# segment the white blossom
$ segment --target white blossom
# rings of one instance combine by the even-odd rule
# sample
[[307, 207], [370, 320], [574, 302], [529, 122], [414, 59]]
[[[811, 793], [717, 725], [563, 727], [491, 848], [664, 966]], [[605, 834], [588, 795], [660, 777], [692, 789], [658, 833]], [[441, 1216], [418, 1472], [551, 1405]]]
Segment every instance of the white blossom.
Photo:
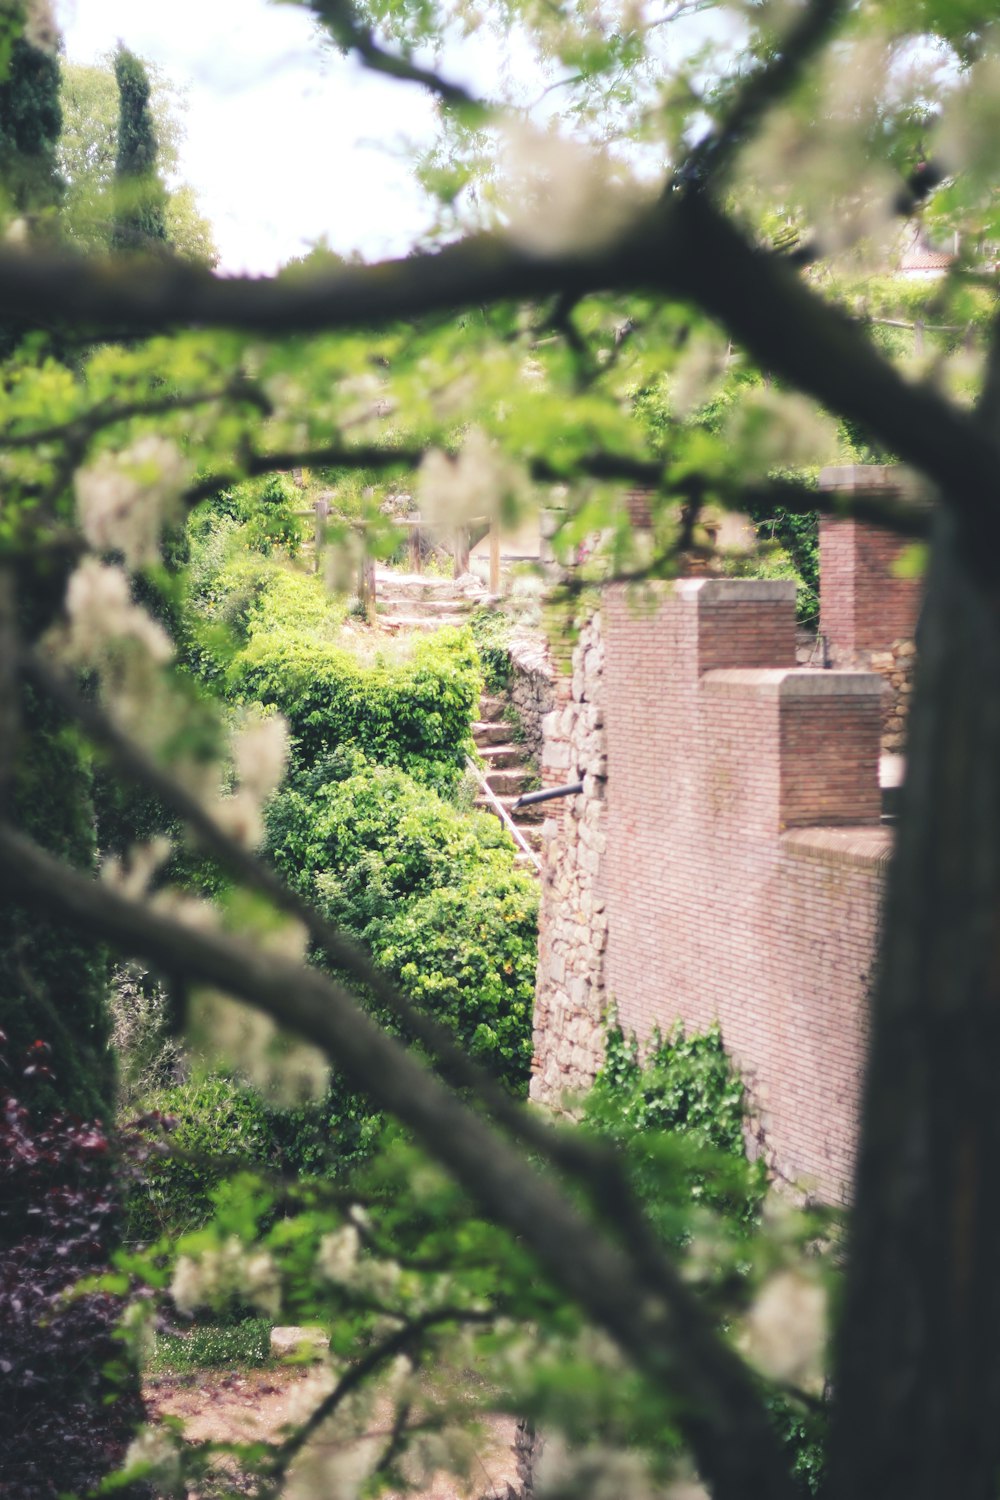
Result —
[[80, 664], [99, 665], [113, 643], [125, 640], [137, 643], [153, 662], [165, 662], [173, 656], [173, 646], [167, 633], [143, 608], [132, 601], [128, 577], [121, 568], [104, 564], [93, 558], [86, 558], [68, 579], [65, 604], [69, 625], [63, 643], [63, 653], [71, 660]]
[[352, 1281], [356, 1269], [360, 1247], [360, 1238], [357, 1228], [352, 1224], [347, 1224], [340, 1229], [322, 1237], [317, 1250], [316, 1261], [316, 1272], [335, 1284], [343, 1284]]
[[153, 877], [169, 857], [173, 849], [172, 841], [164, 836], [158, 836], [150, 841], [133, 845], [129, 850], [125, 861], [111, 855], [104, 860], [100, 873], [103, 880], [129, 899], [141, 899], [146, 893]]
[[596, 251], [616, 239], [640, 213], [651, 196], [651, 186], [639, 182], [600, 148], [571, 140], [552, 131], [539, 131], [526, 124], [512, 124], [506, 129], [503, 156], [505, 190], [501, 202], [511, 237], [526, 250], [541, 255]]
[[189, 466], [174, 443], [150, 433], [119, 454], [103, 453], [88, 467], [76, 471], [75, 482], [78, 515], [85, 538], [98, 551], [120, 550], [131, 570], [150, 565], [158, 559], [160, 531], [169, 517], [188, 476]]
[[[254, 1084], [283, 1103], [294, 1104], [322, 1096], [328, 1086], [329, 1066], [326, 1057], [319, 1049], [298, 1041], [281, 1032], [267, 1016], [217, 991], [199, 987], [192, 995], [190, 1026], [193, 1041], [205, 1056], [222, 1060], [234, 1066]], [[265, 933], [259, 946], [267, 949], [269, 934]]]
[[281, 1307], [281, 1288], [278, 1270], [270, 1254], [264, 1249], [248, 1249], [238, 1236], [232, 1235], [216, 1248], [207, 1248], [198, 1256], [181, 1255], [176, 1265], [169, 1292], [180, 1312], [190, 1315], [198, 1308], [219, 1306], [236, 1297], [249, 1303], [270, 1317], [277, 1317]]
[[255, 794], [263, 801], [277, 789], [284, 775], [289, 749], [288, 725], [282, 716], [275, 714], [266, 717], [260, 716], [247, 719], [233, 737], [232, 746], [237, 775], [241, 786]]
[[810, 1388], [822, 1380], [822, 1362], [826, 1340], [826, 1292], [819, 1280], [802, 1269], [786, 1269], [778, 1272], [766, 1282], [747, 1315], [740, 1344], [751, 1363], [771, 1378]]
[[459, 525], [478, 516], [496, 517], [506, 498], [520, 487], [522, 475], [480, 428], [474, 427], [468, 433], [458, 456], [454, 460], [439, 449], [431, 449], [424, 456], [418, 476], [418, 487], [422, 516], [429, 525]]
[[141, 1477], [148, 1479], [163, 1494], [186, 1493], [183, 1488], [180, 1450], [176, 1439], [164, 1428], [145, 1427], [133, 1441], [126, 1451], [124, 1465], [126, 1471], [137, 1469]]
[[57, 56], [59, 51], [61, 35], [50, 0], [28, 0], [25, 10], [24, 39], [30, 45], [41, 51]]

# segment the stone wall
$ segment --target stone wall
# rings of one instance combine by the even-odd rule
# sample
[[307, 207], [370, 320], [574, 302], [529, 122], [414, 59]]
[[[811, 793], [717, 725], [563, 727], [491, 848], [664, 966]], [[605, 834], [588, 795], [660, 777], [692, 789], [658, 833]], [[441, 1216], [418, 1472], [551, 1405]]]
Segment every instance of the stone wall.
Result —
[[[905, 748], [905, 732], [915, 658], [914, 639], [920, 602], [921, 580], [900, 574], [899, 564], [910, 542], [874, 525], [849, 518], [822, 515], [819, 530], [820, 578], [820, 633], [825, 638], [827, 659], [833, 667], [874, 671], [884, 680], [882, 750], [896, 754]], [[820, 488], [845, 494], [860, 493], [900, 497], [899, 472], [890, 467], [852, 465], [822, 470]]]
[[517, 711], [527, 750], [537, 764], [541, 764], [543, 741], [543, 719], [554, 708], [556, 701], [555, 676], [545, 641], [535, 636], [515, 636], [510, 645], [511, 672], [507, 690], [510, 701]]
[[602, 697], [604, 651], [599, 613], [594, 615], [582, 630], [572, 656], [572, 674], [555, 678], [556, 706], [545, 718], [541, 775], [545, 788], [583, 780], [584, 792], [545, 804], [551, 811], [543, 826], [544, 854], [539, 929], [539, 958], [535, 1008], [536, 1047], [530, 1097], [558, 1109], [565, 1097], [585, 1091], [601, 1063], [606, 1000], [604, 968], [608, 921], [604, 900], [599, 890], [599, 876], [606, 845], [606, 747]]

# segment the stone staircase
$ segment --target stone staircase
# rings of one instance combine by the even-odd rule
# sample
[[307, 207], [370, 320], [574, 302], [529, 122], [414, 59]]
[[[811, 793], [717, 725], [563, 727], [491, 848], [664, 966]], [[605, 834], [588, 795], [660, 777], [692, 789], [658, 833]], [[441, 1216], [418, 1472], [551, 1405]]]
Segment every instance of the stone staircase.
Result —
[[[484, 763], [486, 783], [500, 804], [505, 808], [529, 847], [537, 853], [541, 847], [541, 827], [544, 817], [544, 806], [530, 806], [513, 811], [513, 805], [519, 796], [530, 788], [537, 778], [529, 763], [529, 755], [525, 746], [511, 739], [511, 725], [503, 718], [509, 703], [505, 696], [484, 694], [480, 701], [480, 718], [473, 725], [473, 734], [479, 755]], [[475, 805], [485, 811], [496, 812], [489, 799], [481, 792], [477, 797]], [[525, 853], [519, 851], [516, 861], [527, 869], [536, 870], [534, 863]]]
[[405, 573], [386, 568], [377, 568], [375, 574], [376, 614], [379, 627], [391, 634], [414, 630], [431, 631], [446, 625], [461, 624], [478, 604], [487, 597], [485, 587], [473, 574], [466, 574], [456, 579], [429, 574]]

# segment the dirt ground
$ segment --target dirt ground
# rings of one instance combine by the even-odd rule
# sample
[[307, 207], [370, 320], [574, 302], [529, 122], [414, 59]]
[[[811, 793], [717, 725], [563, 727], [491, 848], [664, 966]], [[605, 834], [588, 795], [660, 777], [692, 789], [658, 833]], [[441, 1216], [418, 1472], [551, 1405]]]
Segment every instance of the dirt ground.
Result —
[[[163, 1415], [182, 1419], [186, 1438], [192, 1441], [242, 1442], [279, 1439], [283, 1425], [299, 1413], [303, 1385], [313, 1374], [308, 1367], [280, 1367], [241, 1371], [207, 1370], [177, 1375], [149, 1376], [143, 1388], [151, 1421]], [[491, 1500], [506, 1500], [509, 1485], [517, 1490], [517, 1475], [513, 1445], [515, 1425], [511, 1418], [496, 1416], [483, 1420], [484, 1434], [474, 1467], [471, 1494]], [[465, 1494], [452, 1475], [439, 1474], [422, 1494], [419, 1500], [457, 1500]]]

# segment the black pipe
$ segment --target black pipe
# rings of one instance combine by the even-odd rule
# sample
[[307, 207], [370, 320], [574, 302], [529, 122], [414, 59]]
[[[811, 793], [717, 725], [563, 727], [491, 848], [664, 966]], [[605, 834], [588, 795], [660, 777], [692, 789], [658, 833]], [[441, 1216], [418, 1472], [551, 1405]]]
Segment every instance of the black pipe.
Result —
[[512, 812], [522, 807], [569, 795], [582, 793], [584, 789], [583, 781], [554, 788], [531, 792], [522, 795], [514, 803], [511, 808]]

